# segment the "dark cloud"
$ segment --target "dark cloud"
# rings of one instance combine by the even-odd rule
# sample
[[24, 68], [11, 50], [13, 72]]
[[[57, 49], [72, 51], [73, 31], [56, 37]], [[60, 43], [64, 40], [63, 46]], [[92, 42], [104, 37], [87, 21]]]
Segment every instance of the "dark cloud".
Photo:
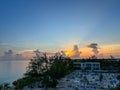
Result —
[[79, 49], [77, 45], [74, 45], [72, 52], [73, 53], [71, 57], [76, 59], [79, 58], [80, 58], [81, 51], [80, 53]]
[[9, 50], [3, 53], [5, 54], [1, 57], [0, 58], [2, 60], [12, 60], [13, 58], [13, 51], [11, 50]]
[[11, 50], [7, 50], [9, 51], [4, 52], [4, 57], [12, 57], [13, 53], [13, 51]]
[[97, 56], [99, 52], [98, 49], [98, 44], [96, 43], [92, 43], [90, 44], [86, 47], [92, 48], [92, 50], [95, 56]]

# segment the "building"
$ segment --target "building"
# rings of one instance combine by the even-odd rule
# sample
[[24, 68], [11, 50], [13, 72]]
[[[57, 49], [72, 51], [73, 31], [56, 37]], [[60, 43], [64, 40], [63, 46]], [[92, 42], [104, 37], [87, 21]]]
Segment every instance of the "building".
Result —
[[75, 68], [81, 70], [93, 71], [97, 71], [100, 70], [100, 63], [98, 62], [86, 62], [74, 61], [73, 63]]

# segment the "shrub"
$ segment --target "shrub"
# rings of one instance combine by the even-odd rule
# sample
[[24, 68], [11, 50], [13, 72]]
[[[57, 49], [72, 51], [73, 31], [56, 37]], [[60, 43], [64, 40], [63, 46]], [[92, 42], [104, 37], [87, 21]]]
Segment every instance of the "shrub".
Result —
[[46, 54], [42, 54], [44, 55], [42, 56], [41, 57], [37, 55], [35, 58], [31, 59], [31, 60], [28, 66], [27, 70], [25, 74], [25, 77], [21, 79], [19, 79], [13, 82], [13, 83], [15, 86], [15, 88], [16, 90], [24, 88], [26, 86], [30, 86], [32, 88], [35, 86], [33, 85], [34, 83], [42, 81], [44, 85], [47, 89], [47, 87], [52, 87], [52, 88], [56, 87], [57, 83], [58, 85], [57, 79], [61, 79], [59, 78], [63, 77], [73, 71], [73, 65], [71, 59], [67, 58], [63, 58], [62, 56], [55, 58], [47, 58]]

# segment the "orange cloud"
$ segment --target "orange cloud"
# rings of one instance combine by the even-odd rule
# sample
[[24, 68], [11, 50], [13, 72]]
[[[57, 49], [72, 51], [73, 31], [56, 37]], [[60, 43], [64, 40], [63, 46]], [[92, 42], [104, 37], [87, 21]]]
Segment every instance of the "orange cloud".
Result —
[[[112, 45], [106, 45], [100, 46], [99, 51], [98, 58], [110, 58], [110, 54], [111, 55], [117, 58], [120, 58], [120, 44], [114, 44]], [[86, 47], [82, 47], [78, 49], [80, 50], [79, 51], [83, 52], [80, 54], [81, 59], [82, 58], [88, 58], [94, 55], [94, 53], [93, 53], [91, 48]], [[72, 50], [69, 49], [65, 51], [65, 54], [70, 57], [74, 54], [73, 53]]]
[[83, 47], [84, 48], [80, 48], [80, 49], [82, 53], [81, 54], [81, 58], [88, 58], [92, 56], [93, 55], [95, 54], [91, 51], [92, 49], [91, 48]]

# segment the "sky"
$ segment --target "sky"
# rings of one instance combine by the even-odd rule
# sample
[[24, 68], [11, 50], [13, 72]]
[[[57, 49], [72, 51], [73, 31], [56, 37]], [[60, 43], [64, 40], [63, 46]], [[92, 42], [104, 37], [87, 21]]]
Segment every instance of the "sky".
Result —
[[[112, 55], [115, 57], [120, 57], [120, 4], [120, 0], [0, 0], [0, 57], [5, 57], [9, 58], [14, 55], [14, 57], [20, 57], [24, 56], [26, 58], [31, 57], [36, 49], [40, 50], [42, 52], [54, 53], [59, 51], [63, 51], [69, 56], [79, 56], [82, 58], [87, 58], [95, 54], [96, 48], [97, 50], [97, 56], [102, 57], [110, 57], [108, 56]], [[12, 55], [5, 55], [9, 53]], [[92, 48], [91, 45], [95, 45]]]

